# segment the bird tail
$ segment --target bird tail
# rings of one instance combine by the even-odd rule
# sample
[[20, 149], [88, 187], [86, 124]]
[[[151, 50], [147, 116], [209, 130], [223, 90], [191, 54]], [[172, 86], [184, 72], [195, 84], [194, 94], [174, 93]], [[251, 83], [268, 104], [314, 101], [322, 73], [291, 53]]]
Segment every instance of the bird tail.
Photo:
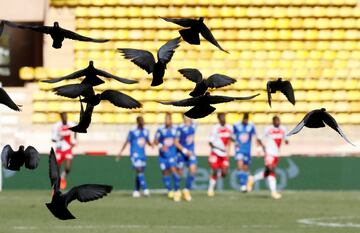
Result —
[[190, 44], [192, 44], [199, 45], [200, 43], [199, 32], [196, 31], [190, 28], [191, 29], [183, 29], [179, 31], [180, 34], [183, 39]]
[[199, 105], [192, 108], [184, 114], [188, 117], [194, 119], [202, 118], [207, 116], [213, 112], [217, 109], [209, 105]]
[[52, 203], [46, 203], [46, 205], [50, 212], [57, 218], [61, 220], [64, 220], [75, 219], [75, 216], [72, 215], [70, 211], [66, 208], [60, 208], [55, 205]]
[[87, 133], [87, 129], [84, 129], [78, 125], [74, 126], [70, 128], [69, 129], [74, 132], [79, 133]]

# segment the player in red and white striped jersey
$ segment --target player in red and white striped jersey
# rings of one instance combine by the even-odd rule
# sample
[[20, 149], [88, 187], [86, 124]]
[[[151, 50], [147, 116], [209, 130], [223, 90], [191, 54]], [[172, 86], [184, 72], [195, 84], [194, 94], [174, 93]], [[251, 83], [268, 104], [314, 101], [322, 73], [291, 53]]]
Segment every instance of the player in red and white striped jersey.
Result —
[[210, 166], [212, 170], [212, 173], [209, 179], [208, 196], [212, 197], [215, 193], [214, 192], [216, 182], [219, 176], [225, 177], [228, 171], [229, 163], [229, 158], [228, 160], [230, 146], [231, 142], [231, 138], [233, 133], [233, 128], [231, 124], [226, 124], [226, 120], [225, 113], [218, 113], [218, 119], [219, 123], [215, 125], [212, 129], [210, 137], [209, 142], [211, 149], [210, 155], [208, 159]]
[[53, 125], [52, 132], [52, 140], [55, 144], [56, 150], [56, 159], [59, 166], [65, 161], [65, 166], [64, 170], [61, 174], [60, 187], [62, 189], [66, 189], [66, 175], [70, 172], [73, 158], [72, 149], [76, 143], [76, 133], [72, 132], [69, 128], [70, 128], [76, 125], [74, 122], [68, 122], [66, 112], [60, 113], [61, 120]]
[[280, 125], [280, 119], [278, 116], [274, 116], [272, 121], [274, 121], [272, 125], [268, 126], [264, 129], [264, 133], [262, 138], [262, 142], [265, 146], [264, 150], [265, 152], [265, 171], [259, 173], [254, 176], [254, 182], [258, 181], [262, 179], [267, 178], [269, 188], [271, 192], [271, 196], [275, 199], [281, 198], [281, 195], [277, 192], [276, 187], [276, 179], [275, 168], [277, 167], [279, 160], [280, 149], [283, 141], [285, 144], [289, 144], [286, 136], [287, 132], [286, 128]]

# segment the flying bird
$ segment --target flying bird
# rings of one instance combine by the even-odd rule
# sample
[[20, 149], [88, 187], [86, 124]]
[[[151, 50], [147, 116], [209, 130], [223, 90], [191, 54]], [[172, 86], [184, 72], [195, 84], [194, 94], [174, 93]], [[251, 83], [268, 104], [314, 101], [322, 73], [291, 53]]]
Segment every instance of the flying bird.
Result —
[[346, 142], [347, 142], [352, 145], [355, 146], [346, 136], [333, 117], [327, 112], [325, 108], [320, 108], [322, 109], [317, 109], [310, 112], [306, 114], [302, 121], [290, 132], [289, 131], [288, 136], [290, 136], [294, 134], [297, 134], [304, 126], [310, 128], [321, 128], [326, 126], [327, 125], [340, 134], [340, 136], [344, 138]]
[[3, 166], [7, 169], [15, 171], [19, 171], [21, 167], [25, 164], [25, 168], [32, 170], [37, 168], [39, 164], [40, 158], [38, 151], [33, 147], [29, 145], [25, 150], [25, 147], [21, 145], [18, 150], [19, 151], [13, 151], [13, 150], [10, 145], [6, 145], [3, 149], [1, 154], [1, 158]]
[[217, 104], [234, 101], [237, 100], [248, 100], [253, 98], [259, 95], [259, 94], [254, 95], [245, 97], [232, 97], [216, 95], [211, 96], [209, 92], [207, 92], [203, 95], [178, 101], [168, 102], [159, 102], [166, 105], [171, 105], [175, 106], [184, 107], [192, 106], [192, 108], [186, 112], [185, 113], [186, 116], [190, 118], [195, 119], [202, 118], [210, 114], [216, 110], [216, 108], [211, 106], [213, 104]]
[[42, 82], [51, 83], [56, 83], [65, 80], [70, 80], [79, 78], [85, 76], [85, 77], [81, 83], [83, 84], [87, 84], [92, 86], [96, 86], [104, 83], [104, 81], [97, 76], [99, 76], [106, 77], [104, 78], [114, 79], [118, 81], [119, 82], [127, 84], [133, 84], [138, 82], [136, 81], [127, 79], [116, 76], [109, 73], [105, 71], [99, 69], [95, 69], [93, 61], [89, 61], [89, 66], [84, 69], [75, 72], [66, 76], [54, 79], [47, 80], [43, 80]]
[[179, 47], [180, 37], [171, 40], [161, 46], [157, 53], [157, 63], [153, 55], [153, 54], [148, 51], [144, 50], [137, 49], [123, 48], [118, 48], [118, 51], [120, 51], [126, 59], [130, 59], [131, 61], [149, 74], [152, 73], [153, 77], [152, 81], [151, 86], [157, 86], [162, 84], [165, 71], [167, 65], [170, 61], [174, 53], [176, 48]]
[[60, 49], [65, 38], [68, 39], [82, 41], [86, 42], [90, 42], [103, 43], [109, 41], [108, 39], [95, 39], [81, 35], [72, 31], [65, 29], [59, 26], [59, 23], [55, 21], [52, 26], [40, 26], [24, 25], [20, 25], [19, 23], [18, 28], [27, 29], [46, 34], [50, 35], [53, 41], [52, 47], [56, 49]]
[[16, 111], [20, 111], [22, 110], [18, 107], [21, 107], [21, 105], [18, 105], [14, 103], [14, 102], [6, 92], [3, 88], [0, 87], [0, 103], [5, 105], [10, 108]]
[[282, 78], [279, 78], [275, 81], [268, 81], [267, 83], [267, 87], [268, 101], [270, 108], [271, 106], [271, 98], [272, 100], [271, 94], [276, 92], [279, 91], [283, 93], [289, 101], [290, 102], [294, 105], [295, 105], [295, 99], [293, 87], [289, 81], [282, 81]]
[[180, 34], [183, 39], [190, 44], [196, 45], [200, 45], [200, 39], [199, 34], [200, 34], [208, 41], [224, 52], [229, 53], [229, 52], [223, 49], [217, 41], [212, 34], [210, 30], [204, 23], [204, 19], [205, 18], [201, 17], [199, 19], [177, 18], [163, 18], [165, 21], [177, 24], [178, 25], [186, 28], [179, 31]]
[[73, 187], [66, 193], [62, 193], [60, 190], [60, 175], [59, 168], [57, 164], [54, 150], [51, 147], [51, 151], [49, 157], [49, 175], [53, 192], [52, 199], [50, 203], [45, 203], [50, 212], [57, 218], [62, 220], [75, 219], [71, 212], [67, 208], [70, 203], [74, 200], [77, 200], [81, 202], [86, 202], [96, 200], [101, 198], [105, 196], [112, 191], [112, 186], [107, 185], [95, 184], [86, 184], [78, 186]]
[[54, 88], [55, 94], [65, 97], [72, 98], [77, 98], [81, 96], [85, 97], [79, 101], [95, 106], [99, 104], [103, 100], [108, 100], [114, 105], [118, 107], [130, 109], [136, 108], [140, 108], [142, 105], [138, 101], [131, 97], [121, 92], [113, 90], [106, 90], [99, 94], [95, 94], [93, 87], [85, 84], [68, 84], [70, 85], [59, 86], [61, 87]]
[[90, 125], [93, 111], [94, 108], [95, 107], [90, 104], [86, 104], [86, 106], [85, 111], [84, 111], [82, 103], [79, 104], [81, 105], [80, 118], [79, 122], [77, 125], [70, 128], [68, 128], [74, 132], [81, 133], [87, 133], [87, 129]]
[[204, 95], [208, 89], [209, 88], [218, 88], [226, 86], [232, 84], [236, 82], [236, 80], [232, 78], [225, 75], [219, 74], [214, 74], [209, 77], [206, 79], [203, 78], [201, 73], [199, 70], [186, 68], [187, 69], [182, 69], [178, 70], [184, 77], [191, 81], [196, 83], [196, 85], [192, 92], [191, 91], [190, 96], [196, 97], [197, 96]]

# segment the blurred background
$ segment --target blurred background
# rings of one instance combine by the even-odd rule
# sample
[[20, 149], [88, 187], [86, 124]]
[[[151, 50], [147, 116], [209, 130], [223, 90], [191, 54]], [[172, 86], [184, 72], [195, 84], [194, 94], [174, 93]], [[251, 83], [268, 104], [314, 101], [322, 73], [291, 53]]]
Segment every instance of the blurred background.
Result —
[[[153, 136], [156, 129], [164, 120], [164, 112], [172, 112], [175, 125], [181, 122], [183, 109], [159, 104], [154, 101], [184, 99], [194, 85], [176, 71], [182, 68], [198, 68], [205, 77], [217, 72], [236, 78], [238, 82], [213, 93], [236, 96], [262, 93], [252, 101], [234, 102], [217, 106], [217, 112], [226, 112], [228, 124], [240, 121], [244, 112], [250, 112], [251, 121], [255, 123], [260, 135], [264, 126], [271, 123], [273, 115], [279, 115], [283, 124], [290, 130], [302, 119], [306, 112], [324, 106], [337, 120], [353, 143], [360, 145], [360, 11], [357, 0], [176, 0], [41, 0], [0, 0], [1, 18], [16, 22], [37, 25], [52, 25], [54, 21], [59, 21], [61, 26], [91, 37], [112, 39], [107, 44], [87, 43], [65, 40], [61, 50], [52, 49], [50, 38], [31, 31], [7, 28], [0, 40], [0, 81], [16, 102], [23, 105], [23, 113], [12, 112], [1, 106], [0, 125], [1, 143], [16, 146], [20, 144], [33, 145], [44, 153], [49, 152], [51, 125], [59, 120], [59, 111], [68, 112], [69, 119], [77, 122], [79, 118], [79, 102], [53, 95], [51, 89], [56, 86], [38, 82], [44, 79], [59, 77], [86, 67], [90, 59], [94, 61], [95, 66], [122, 77], [139, 80], [139, 84], [125, 85], [110, 80], [96, 89], [101, 90], [110, 88], [123, 91], [143, 103], [143, 108], [133, 111], [117, 108], [109, 103], [103, 103], [96, 108], [88, 135], [80, 135], [75, 152], [79, 154], [93, 153], [116, 154], [125, 139], [129, 128], [134, 125], [136, 116], [143, 115]], [[155, 88], [150, 88], [150, 76], [119, 54], [116, 48], [131, 48], [146, 49], [155, 53], [159, 47], [167, 41], [178, 36], [178, 26], [164, 21], [159, 17], [205, 17], [205, 22], [224, 49], [229, 50], [230, 54], [219, 51], [207, 41], [196, 47], [182, 42], [168, 66], [164, 84]], [[333, 156], [356, 156], [360, 154], [360, 147], [351, 147], [335, 132], [328, 128], [315, 130], [307, 129], [290, 138], [290, 144], [283, 147], [282, 155]], [[296, 106], [292, 106], [281, 93], [274, 96], [272, 109], [267, 104], [266, 81], [279, 77], [290, 80], [295, 90]], [[209, 151], [207, 140], [211, 125], [217, 122], [216, 113], [195, 122], [199, 125], [196, 137], [196, 151], [199, 156], [206, 156]], [[156, 151], [149, 150], [149, 154], [155, 155]], [[63, 82], [56, 85], [67, 84]]]

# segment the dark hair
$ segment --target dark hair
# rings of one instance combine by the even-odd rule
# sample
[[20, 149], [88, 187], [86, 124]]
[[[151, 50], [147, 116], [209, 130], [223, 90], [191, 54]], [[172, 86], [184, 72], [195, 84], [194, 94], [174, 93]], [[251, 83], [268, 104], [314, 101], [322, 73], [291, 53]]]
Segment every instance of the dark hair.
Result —
[[247, 112], [246, 111], [243, 115], [243, 119], [246, 120], [250, 119], [249, 118], [249, 113]]
[[219, 112], [218, 114], [217, 112], [217, 117], [219, 120], [220, 116], [224, 115], [223, 116], [226, 114], [223, 112]]
[[280, 118], [276, 115], [274, 116], [273, 116], [272, 120], [274, 121], [275, 120], [279, 120]]

